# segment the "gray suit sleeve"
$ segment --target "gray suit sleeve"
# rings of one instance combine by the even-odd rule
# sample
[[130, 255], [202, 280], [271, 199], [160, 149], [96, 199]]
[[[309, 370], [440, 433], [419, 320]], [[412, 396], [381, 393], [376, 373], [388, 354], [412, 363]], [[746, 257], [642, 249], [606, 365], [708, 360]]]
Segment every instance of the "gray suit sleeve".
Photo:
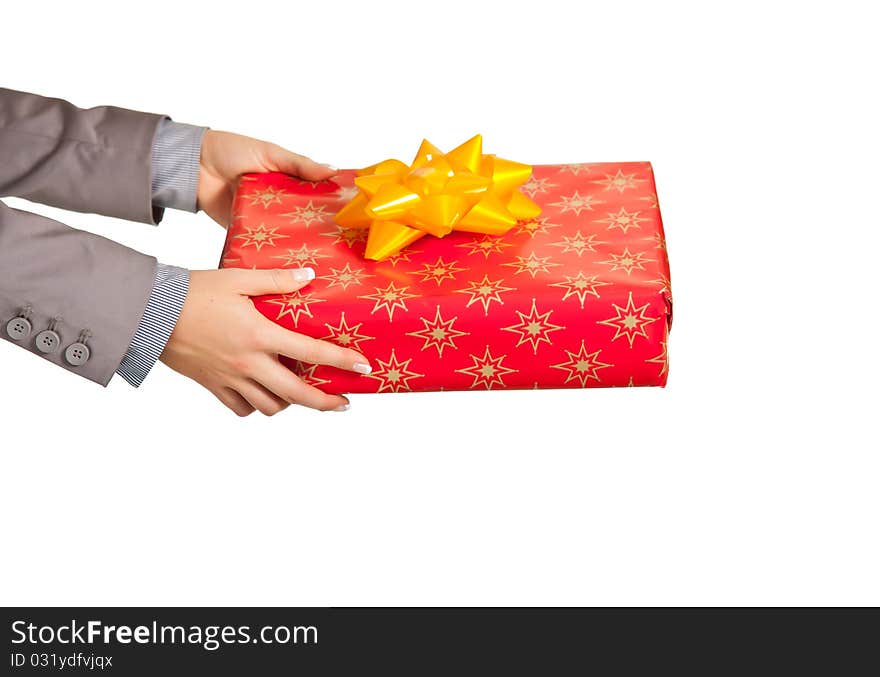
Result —
[[0, 88], [0, 197], [13, 196], [68, 210], [100, 214], [154, 225], [161, 217], [161, 209], [153, 207], [151, 192], [151, 151], [158, 124], [165, 116], [137, 112], [109, 106], [80, 109], [65, 101]]
[[[0, 204], [0, 337], [91, 380], [106, 385], [121, 362], [142, 317], [152, 288], [156, 269], [155, 259], [93, 234], [69, 228], [61, 223]], [[161, 116], [108, 107], [81, 110], [64, 101], [0, 89], [0, 196], [15, 196], [75, 211], [90, 212], [154, 224], [162, 213], [151, 204], [151, 147]], [[36, 340], [40, 332], [52, 328], [60, 340], [51, 352], [41, 351]], [[88, 360], [70, 359], [66, 349], [83, 337], [88, 347]], [[10, 321], [24, 314], [31, 329], [26, 335], [10, 327]]]

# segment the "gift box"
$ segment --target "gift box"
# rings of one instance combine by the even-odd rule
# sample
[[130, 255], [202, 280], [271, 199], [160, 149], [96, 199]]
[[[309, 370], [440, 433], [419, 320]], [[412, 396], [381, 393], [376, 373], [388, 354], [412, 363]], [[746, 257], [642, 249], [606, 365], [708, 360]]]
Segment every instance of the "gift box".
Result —
[[374, 368], [366, 377], [326, 366], [287, 362], [305, 381], [331, 393], [629, 386], [664, 386], [668, 375], [667, 341], [672, 315], [669, 265], [652, 169], [648, 162], [538, 165], [520, 191], [542, 207], [539, 217], [519, 222], [503, 236], [453, 232], [443, 237], [425, 236], [384, 261], [365, 259], [366, 230], [343, 228], [333, 218], [357, 193], [354, 171], [342, 171], [330, 181], [309, 182], [278, 173], [244, 175], [239, 183], [221, 262], [221, 268], [315, 268], [316, 279], [297, 293], [254, 297], [255, 307], [268, 318], [288, 329], [362, 351]]

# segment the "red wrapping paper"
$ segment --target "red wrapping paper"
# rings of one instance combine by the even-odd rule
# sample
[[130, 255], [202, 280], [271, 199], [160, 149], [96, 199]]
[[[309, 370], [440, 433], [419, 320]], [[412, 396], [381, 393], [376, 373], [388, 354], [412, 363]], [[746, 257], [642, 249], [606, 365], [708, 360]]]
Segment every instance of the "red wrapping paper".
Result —
[[343, 171], [332, 181], [312, 183], [277, 173], [245, 175], [239, 183], [220, 267], [249, 268], [314, 267], [318, 278], [297, 293], [254, 297], [255, 307], [269, 319], [289, 329], [357, 349], [370, 359], [374, 371], [366, 377], [334, 368], [284, 360], [306, 381], [332, 393], [629, 386], [663, 386], [668, 376], [667, 338], [671, 321], [670, 272], [651, 164], [635, 162], [537, 166], [522, 191], [542, 206], [542, 215], [496, 237], [454, 232], [443, 238], [426, 236], [388, 260], [376, 262], [363, 259], [366, 230], [344, 230], [333, 223], [333, 215], [355, 195], [354, 171]]

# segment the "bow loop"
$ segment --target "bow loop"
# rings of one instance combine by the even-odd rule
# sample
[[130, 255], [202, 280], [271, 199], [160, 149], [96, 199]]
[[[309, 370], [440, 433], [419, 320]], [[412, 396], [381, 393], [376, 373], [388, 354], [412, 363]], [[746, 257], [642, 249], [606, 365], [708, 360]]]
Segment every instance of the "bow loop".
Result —
[[375, 260], [386, 259], [427, 234], [442, 238], [454, 230], [495, 235], [504, 234], [520, 220], [532, 219], [540, 213], [540, 207], [517, 189], [530, 178], [532, 169], [529, 165], [482, 154], [482, 135], [477, 135], [445, 154], [427, 140], [423, 140], [411, 165], [392, 158], [358, 171], [354, 182], [360, 192], [336, 214], [335, 222], [343, 228], [369, 228], [365, 257]]

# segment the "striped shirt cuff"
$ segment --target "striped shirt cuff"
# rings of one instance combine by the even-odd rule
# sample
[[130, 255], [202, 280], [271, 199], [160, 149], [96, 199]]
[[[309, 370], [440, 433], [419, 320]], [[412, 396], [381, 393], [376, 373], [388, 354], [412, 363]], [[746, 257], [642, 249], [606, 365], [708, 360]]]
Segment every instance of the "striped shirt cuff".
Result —
[[152, 178], [151, 182], [152, 202], [155, 207], [177, 209], [194, 213], [198, 211], [197, 198], [200, 153], [203, 136], [207, 128], [174, 122], [165, 118], [159, 123], [152, 149]]
[[126, 382], [135, 387], [139, 387], [161, 355], [176, 323], [187, 296], [189, 284], [189, 270], [178, 267], [158, 264], [153, 287], [143, 315], [127, 352], [116, 371]]

